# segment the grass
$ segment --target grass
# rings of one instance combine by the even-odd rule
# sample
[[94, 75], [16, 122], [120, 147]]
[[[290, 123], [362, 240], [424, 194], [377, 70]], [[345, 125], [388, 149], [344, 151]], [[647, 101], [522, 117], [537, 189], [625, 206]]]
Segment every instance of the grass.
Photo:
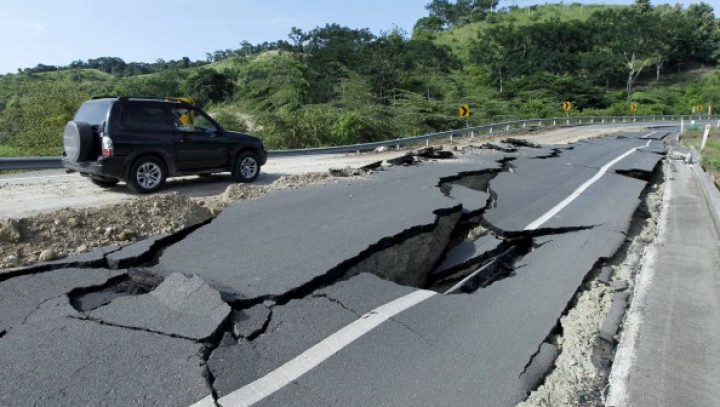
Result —
[[[705, 169], [713, 173], [716, 179], [720, 179], [720, 129], [712, 129], [709, 136], [705, 149], [701, 153], [702, 159], [701, 163]], [[699, 130], [691, 130], [683, 134], [681, 139], [684, 144], [688, 146], [694, 146], [699, 152], [701, 147], [702, 137], [704, 132]]]
[[14, 147], [0, 144], [0, 157], [13, 157], [22, 156], [25, 155], [21, 153], [21, 151]]

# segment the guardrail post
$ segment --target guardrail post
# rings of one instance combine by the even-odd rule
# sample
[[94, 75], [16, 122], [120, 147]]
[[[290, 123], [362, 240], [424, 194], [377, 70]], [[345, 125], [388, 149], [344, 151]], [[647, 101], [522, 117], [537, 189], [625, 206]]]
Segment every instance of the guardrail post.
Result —
[[566, 124], [570, 125], [568, 124], [570, 124], [570, 120], [568, 117]]
[[451, 133], [450, 138], [450, 144], [453, 144], [453, 136]]
[[398, 144], [400, 143], [396, 144], [396, 150], [398, 150], [399, 152], [400, 148], [400, 144]]
[[492, 134], [493, 132], [493, 127], [490, 127], [489, 130], [489, 134]]
[[523, 122], [523, 128], [526, 128], [527, 123], [525, 122]]
[[556, 124], [556, 120], [553, 120], [553, 126], [557, 125]]
[[508, 124], [506, 127], [506, 131], [509, 131], [511, 126], [511, 125]]
[[602, 118], [601, 123], [605, 123], [605, 118]]

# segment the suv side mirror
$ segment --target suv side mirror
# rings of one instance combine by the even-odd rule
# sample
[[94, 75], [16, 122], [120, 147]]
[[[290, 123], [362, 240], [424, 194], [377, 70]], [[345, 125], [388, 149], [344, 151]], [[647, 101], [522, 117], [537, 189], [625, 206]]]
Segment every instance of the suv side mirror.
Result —
[[98, 127], [98, 133], [99, 133], [101, 137], [105, 135], [106, 131], [107, 124], [106, 121], [102, 121]]

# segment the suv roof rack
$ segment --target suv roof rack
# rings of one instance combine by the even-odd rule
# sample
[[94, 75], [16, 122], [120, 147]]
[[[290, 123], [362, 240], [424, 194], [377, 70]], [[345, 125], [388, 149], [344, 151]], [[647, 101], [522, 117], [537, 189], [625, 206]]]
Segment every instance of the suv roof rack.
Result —
[[181, 105], [194, 106], [194, 104], [186, 101], [182, 98], [170, 97], [142, 96], [136, 95], [124, 95], [120, 96], [116, 95], [102, 95], [100, 96], [95, 96], [91, 97], [91, 100], [104, 99], [109, 98], [116, 99], [120, 102], [126, 102], [130, 99], [139, 99], [170, 103]]

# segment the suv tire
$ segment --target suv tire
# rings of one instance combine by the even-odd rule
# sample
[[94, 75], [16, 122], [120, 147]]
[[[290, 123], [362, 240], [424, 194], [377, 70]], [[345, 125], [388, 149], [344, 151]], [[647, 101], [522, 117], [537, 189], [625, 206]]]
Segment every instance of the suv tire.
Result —
[[162, 161], [157, 158], [149, 156], [137, 158], [130, 169], [127, 180], [128, 187], [133, 191], [140, 194], [146, 194], [155, 192], [161, 189], [165, 182], [168, 174], [166, 166]]
[[71, 121], [66, 124], [63, 136], [63, 140], [64, 150], [68, 159], [77, 162], [83, 162], [88, 160], [93, 146], [93, 135], [92, 128], [88, 123], [84, 122]]
[[239, 182], [244, 183], [252, 182], [258, 178], [260, 171], [260, 165], [258, 156], [256, 154], [249, 152], [244, 152], [237, 157], [232, 174], [234, 179]]

